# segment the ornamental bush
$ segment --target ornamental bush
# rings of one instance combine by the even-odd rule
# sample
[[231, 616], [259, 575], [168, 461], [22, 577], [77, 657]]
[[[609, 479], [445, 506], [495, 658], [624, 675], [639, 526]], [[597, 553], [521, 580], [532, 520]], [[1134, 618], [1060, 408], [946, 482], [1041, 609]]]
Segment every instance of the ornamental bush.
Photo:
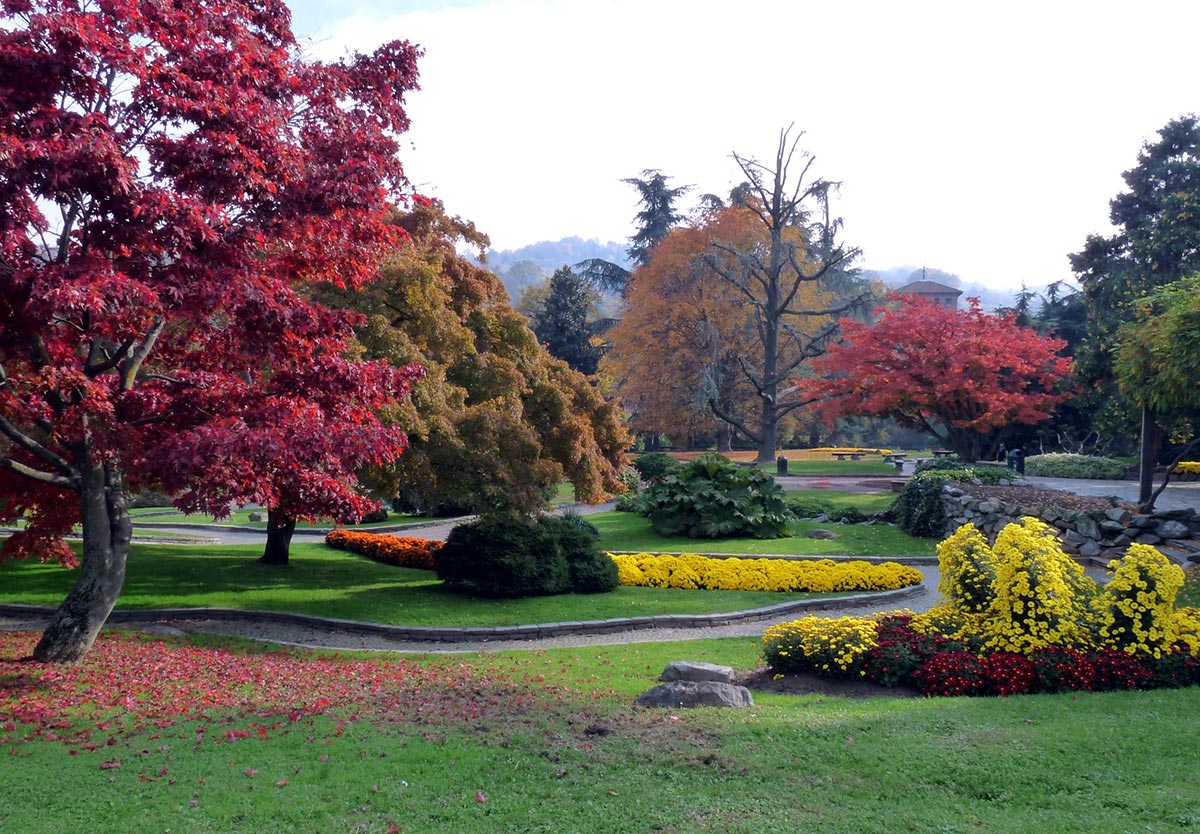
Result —
[[938, 589], [945, 599], [945, 605], [967, 614], [983, 614], [989, 610], [994, 602], [997, 567], [995, 555], [982, 534], [972, 525], [965, 525], [936, 547], [939, 560], [940, 580]]
[[1051, 527], [1038, 519], [1026, 516], [1021, 522], [1007, 525], [997, 537], [993, 550], [996, 560], [996, 575], [993, 602], [983, 623], [986, 647], [994, 651], [1011, 651], [1025, 654], [1045, 646], [1071, 647], [1088, 645], [1090, 641], [1091, 610], [1096, 594], [1095, 582], [1084, 575], [1083, 568], [1063, 551]]
[[1128, 468], [1126, 464], [1110, 458], [1073, 454], [1055, 453], [1027, 457], [1025, 461], [1026, 475], [1038, 476], [1087, 479], [1118, 479], [1124, 476]]
[[946, 528], [948, 520], [942, 498], [943, 487], [951, 480], [943, 473], [935, 472], [915, 474], [906, 484], [902, 492], [898, 495], [891, 508], [897, 524], [904, 532], [914, 537], [935, 538], [942, 536]]
[[660, 535], [693, 538], [716, 538], [742, 536], [761, 538], [777, 538], [791, 535], [787, 525], [792, 519], [783, 491], [769, 474], [755, 469], [740, 469], [721, 455], [705, 454], [679, 467], [675, 472], [664, 475], [643, 494], [641, 514], [648, 517], [655, 532]]
[[600, 535], [596, 527], [578, 515], [568, 514], [558, 517], [542, 517], [538, 524], [566, 562], [570, 588], [573, 593], [600, 593], [614, 590], [618, 585], [618, 569], [612, 558], [599, 547]]
[[1184, 572], [1153, 547], [1133, 543], [1124, 558], [1110, 562], [1111, 578], [1096, 601], [1100, 622], [1099, 633], [1102, 643], [1130, 654], [1158, 657], [1171, 649], [1178, 637], [1174, 619], [1174, 601], [1184, 582]]
[[876, 624], [867, 618], [845, 617], [835, 619], [811, 617], [772, 626], [766, 630], [762, 639], [762, 651], [767, 664], [778, 673], [812, 671], [836, 677], [863, 677], [862, 665], [868, 652], [876, 646]]
[[639, 474], [642, 480], [651, 481], [675, 472], [680, 468], [680, 464], [676, 459], [665, 453], [652, 453], [636, 456], [631, 464]]

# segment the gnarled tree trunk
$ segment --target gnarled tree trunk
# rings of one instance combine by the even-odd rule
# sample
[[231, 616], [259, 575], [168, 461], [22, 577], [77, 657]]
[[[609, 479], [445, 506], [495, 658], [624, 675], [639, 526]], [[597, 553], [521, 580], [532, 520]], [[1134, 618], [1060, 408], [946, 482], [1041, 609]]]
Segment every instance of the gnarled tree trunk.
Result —
[[57, 610], [34, 650], [34, 660], [53, 663], [75, 663], [82, 659], [92, 645], [111, 612], [123, 586], [132, 528], [120, 470], [110, 464], [89, 466], [83, 473], [81, 495], [83, 542], [79, 575], [74, 586]]
[[276, 508], [268, 508], [268, 515], [267, 539], [263, 555], [259, 560], [263, 564], [274, 565], [288, 565], [290, 544], [295, 528], [296, 522], [295, 518], [284, 511]]

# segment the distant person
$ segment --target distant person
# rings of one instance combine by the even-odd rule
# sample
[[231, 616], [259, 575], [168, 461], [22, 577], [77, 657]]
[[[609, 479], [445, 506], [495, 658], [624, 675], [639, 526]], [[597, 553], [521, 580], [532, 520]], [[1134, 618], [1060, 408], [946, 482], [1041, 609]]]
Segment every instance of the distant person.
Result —
[[996, 460], [999, 462], [1004, 463], [1007, 461], [1007, 454], [1005, 445], [1002, 443], [999, 447]]

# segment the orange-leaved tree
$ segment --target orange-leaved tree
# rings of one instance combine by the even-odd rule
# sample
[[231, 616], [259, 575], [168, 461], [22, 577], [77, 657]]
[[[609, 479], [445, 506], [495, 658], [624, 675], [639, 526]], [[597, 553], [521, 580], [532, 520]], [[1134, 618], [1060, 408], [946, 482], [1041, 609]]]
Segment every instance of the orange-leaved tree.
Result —
[[722, 410], [745, 419], [751, 416], [754, 392], [742, 377], [736, 360], [753, 345], [753, 316], [710, 264], [714, 241], [743, 251], [761, 244], [755, 216], [744, 206], [713, 209], [695, 223], [674, 229], [653, 248], [647, 261], [633, 272], [627, 292], [627, 309], [618, 323], [608, 332], [609, 346], [601, 371], [612, 379], [630, 415], [630, 425], [635, 431], [666, 435], [678, 446], [698, 436], [717, 435], [719, 450], [729, 448], [730, 426], [713, 416], [707, 402], [714, 399]]
[[856, 415], [894, 418], [900, 425], [927, 432], [967, 461], [991, 457], [998, 443], [1000, 430], [1008, 424], [1034, 424], [1048, 418], [1054, 406], [1068, 397], [1060, 386], [1071, 370], [1071, 360], [1059, 355], [1066, 342], [1017, 326], [1013, 316], [986, 315], [976, 298], [966, 310], [946, 308], [916, 296], [902, 296], [895, 305], [881, 308], [873, 325], [842, 319], [843, 339], [812, 365], [823, 377], [800, 382], [806, 397], [820, 399], [824, 413], [831, 417]]

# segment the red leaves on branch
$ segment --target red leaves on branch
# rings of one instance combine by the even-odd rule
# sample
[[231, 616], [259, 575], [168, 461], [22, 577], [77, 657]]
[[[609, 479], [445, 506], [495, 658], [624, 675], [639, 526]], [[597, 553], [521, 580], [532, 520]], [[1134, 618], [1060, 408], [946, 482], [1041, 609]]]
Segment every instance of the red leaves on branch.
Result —
[[1071, 360], [1058, 355], [1066, 343], [1016, 325], [1012, 316], [987, 315], [974, 298], [966, 311], [947, 308], [914, 296], [905, 296], [893, 306], [879, 308], [874, 324], [842, 319], [843, 342], [831, 346], [827, 354], [813, 361], [813, 368], [824, 377], [800, 383], [806, 395], [819, 398], [826, 417], [853, 415], [892, 417], [906, 427], [927, 431], [932, 424], [944, 426], [952, 438], [970, 433], [985, 434], [1010, 423], [1034, 424], [1049, 417], [1052, 407], [1067, 397], [1055, 388], [1071, 371]]
[[[355, 489], [355, 469], [394, 458], [403, 449], [404, 436], [379, 422], [375, 409], [405, 397], [421, 370], [353, 361], [348, 351], [358, 317], [310, 301], [314, 282], [357, 288], [376, 277], [381, 261], [405, 236], [388, 218], [407, 190], [396, 137], [410, 126], [403, 98], [417, 87], [417, 47], [398, 41], [334, 64], [305, 60], [289, 29], [289, 11], [281, 1], [199, 0], [191, 2], [37, 0], [7, 3], [0, 38], [0, 355], [0, 521], [29, 516], [28, 530], [6, 543], [0, 556], [69, 557], [56, 542], [79, 519], [78, 500], [63, 490], [83, 491], [80, 471], [99, 462], [131, 488], [162, 483], [189, 508], [222, 514], [232, 502], [253, 501], [286, 509], [292, 516], [353, 518], [372, 507]], [[109, 534], [84, 527], [85, 539]]]

